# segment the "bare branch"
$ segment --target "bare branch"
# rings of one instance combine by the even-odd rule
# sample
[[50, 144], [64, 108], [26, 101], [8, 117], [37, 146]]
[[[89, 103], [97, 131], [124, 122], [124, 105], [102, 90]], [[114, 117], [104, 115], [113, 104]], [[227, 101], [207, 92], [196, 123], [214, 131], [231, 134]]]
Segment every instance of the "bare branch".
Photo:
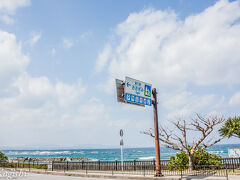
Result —
[[[190, 124], [187, 124], [185, 120], [181, 120], [181, 119], [175, 122], [172, 122], [173, 124], [176, 128], [181, 134], [180, 136], [176, 131], [177, 130], [171, 131], [166, 128], [163, 128], [161, 125], [159, 128], [159, 140], [163, 142], [166, 147], [171, 149], [183, 151], [189, 154], [189, 155], [193, 155], [200, 144], [202, 144], [204, 149], [213, 145], [217, 143], [226, 137], [222, 137], [214, 141], [212, 139], [205, 143], [204, 142], [209, 135], [214, 131], [215, 126], [219, 125], [220, 124], [225, 120], [223, 117], [219, 118], [216, 116], [212, 116], [204, 117], [198, 114], [196, 114], [196, 118], [192, 119]], [[189, 132], [190, 131], [195, 131], [200, 133], [201, 134], [198, 140], [193, 142], [193, 145], [191, 146], [187, 144], [187, 132]], [[150, 130], [142, 132], [144, 134], [150, 135], [151, 137], [155, 137], [153, 132], [154, 131], [150, 129]]]
[[[183, 151], [183, 148], [176, 143], [172, 142], [172, 134], [169, 134], [165, 129], [164, 131], [160, 131], [159, 134], [160, 138], [159, 136], [159, 140], [174, 148], [171, 148], [175, 150], [179, 150]], [[147, 130], [149, 131], [143, 131], [140, 133], [145, 134], [150, 135], [150, 136], [155, 138], [155, 137], [151, 130]], [[162, 130], [162, 127], [161, 128]]]
[[216, 140], [210, 144], [203, 144], [204, 148], [202, 149], [205, 149], [212, 146], [217, 143], [221, 141], [221, 140], [225, 138], [226, 137], [222, 137]]

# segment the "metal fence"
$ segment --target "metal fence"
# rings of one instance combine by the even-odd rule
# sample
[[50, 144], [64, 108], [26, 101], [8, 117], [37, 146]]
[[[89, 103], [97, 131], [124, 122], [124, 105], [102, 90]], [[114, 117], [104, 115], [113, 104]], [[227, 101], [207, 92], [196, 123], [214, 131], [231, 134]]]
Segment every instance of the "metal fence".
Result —
[[229, 169], [233, 170], [234, 173], [234, 170], [240, 168], [240, 158], [224, 158], [220, 161], [222, 161], [222, 165], [223, 163], [227, 169]]
[[[124, 174], [147, 175], [155, 175], [155, 162], [153, 161], [125, 161], [123, 164], [123, 168], [120, 161], [97, 161], [93, 162], [89, 161], [83, 161], [81, 162], [53, 162], [52, 167], [52, 171], [79, 171], [89, 173], [95, 171], [93, 172], [97, 173], [118, 174]], [[222, 165], [214, 166], [194, 166], [194, 170], [190, 170], [190, 168], [186, 168], [175, 166], [171, 166], [171, 168], [164, 162], [161, 166], [161, 171], [163, 175], [168, 176], [227, 176], [228, 171], [227, 170], [226, 166]]]
[[[155, 175], [155, 171], [156, 165], [155, 161], [124, 161], [122, 165], [120, 161], [93, 161], [71, 162], [56, 162], [56, 161], [52, 163], [52, 171], [76, 171], [90, 173], [90, 172], [99, 173], [116, 174], [122, 174], [147, 175]], [[161, 161], [161, 171], [163, 175], [168, 176], [223, 176], [227, 177], [228, 171], [227, 166], [223, 164], [222, 165], [208, 166], [194, 166], [192, 171], [191, 168], [187, 168], [175, 166], [169, 166], [169, 160]], [[236, 167], [235, 165], [231, 167]]]
[[[141, 175], [145, 176], [148, 175], [155, 175], [156, 164], [155, 160], [151, 161], [139, 161], [135, 160], [133, 161], [124, 161], [123, 164], [119, 161], [75, 161], [54, 161], [42, 162], [34, 160], [34, 161], [27, 160], [25, 161], [21, 161], [17, 161], [7, 162], [0, 162], [0, 167], [19, 168], [24, 168], [35, 169], [43, 169], [49, 171], [63, 171], [68, 172], [91, 173], [98, 173], [113, 174], [111, 175], [118, 174], [122, 174]], [[161, 160], [161, 171], [163, 175], [168, 176], [223, 176], [227, 177], [229, 172], [234, 172], [235, 169], [240, 168], [240, 158], [222, 158], [222, 164], [217, 166], [194, 166], [193, 170], [190, 168], [186, 168], [175, 166], [174, 167], [169, 165], [169, 160]]]

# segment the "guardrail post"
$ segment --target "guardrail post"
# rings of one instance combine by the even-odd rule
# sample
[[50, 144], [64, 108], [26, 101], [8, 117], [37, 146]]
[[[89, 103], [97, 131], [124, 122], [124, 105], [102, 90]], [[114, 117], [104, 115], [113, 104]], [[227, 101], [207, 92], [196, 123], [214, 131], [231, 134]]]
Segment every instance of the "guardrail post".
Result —
[[236, 164], [238, 164], [237, 168], [240, 168], [240, 156], [238, 159], [238, 163]]
[[101, 170], [101, 164], [99, 159], [98, 163], [99, 167], [99, 170]]
[[154, 168], [153, 170], [155, 171], [156, 169], [156, 162], [154, 158], [153, 162]]
[[136, 160], [134, 160], [134, 171], [136, 171]]
[[52, 172], [54, 169], [54, 161], [52, 161]]
[[30, 170], [30, 159], [28, 162], [29, 168], [29, 172]]
[[69, 167], [68, 166], [68, 160], [67, 163], [67, 172]]
[[182, 167], [180, 167], [181, 173], [181, 180], [182, 178]]
[[115, 169], [117, 172], [117, 165], [118, 163], [116, 159], [115, 164]]
[[235, 167], [235, 160], [232, 158], [233, 171], [234, 173]]
[[225, 168], [226, 168], [226, 179], [228, 180], [228, 171], [227, 170], [228, 170], [226, 166]]
[[144, 174], [145, 177], [145, 161], [143, 164]]

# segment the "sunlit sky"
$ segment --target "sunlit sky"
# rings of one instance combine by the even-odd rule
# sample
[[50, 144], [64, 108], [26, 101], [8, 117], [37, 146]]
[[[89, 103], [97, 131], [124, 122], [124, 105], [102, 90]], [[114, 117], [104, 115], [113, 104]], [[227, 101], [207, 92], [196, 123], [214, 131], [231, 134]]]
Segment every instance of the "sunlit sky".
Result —
[[[239, 115], [240, 103], [240, 1], [214, 0], [171, 0], [123, 0], [119, 1], [97, 0], [0, 0], [0, 129], [0, 148], [13, 147], [40, 147], [44, 148], [53, 147], [79, 147], [87, 145], [115, 147], [119, 145], [119, 130], [124, 129], [124, 144], [129, 147], [150, 147], [154, 146], [152, 138], [139, 132], [153, 127], [153, 113], [152, 107], [141, 107], [119, 103], [116, 98], [115, 77], [123, 80], [127, 76], [150, 83], [158, 90], [158, 99], [159, 123], [167, 128], [171, 129], [170, 122], [179, 118], [189, 120], [197, 113], [204, 115], [214, 115], [227, 117]], [[238, 139], [230, 138], [221, 143], [238, 143]], [[218, 133], [212, 134], [217, 137]]]

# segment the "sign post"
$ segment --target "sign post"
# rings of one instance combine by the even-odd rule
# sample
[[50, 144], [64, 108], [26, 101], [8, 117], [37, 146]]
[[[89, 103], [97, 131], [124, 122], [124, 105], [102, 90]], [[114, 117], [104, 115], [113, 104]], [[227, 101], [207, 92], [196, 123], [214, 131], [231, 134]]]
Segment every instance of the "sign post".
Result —
[[[161, 172], [160, 152], [159, 139], [158, 122], [157, 101], [157, 95], [156, 88], [152, 89], [152, 85], [138, 80], [127, 77], [126, 76], [125, 81], [125, 82], [121, 80], [116, 79], [116, 85], [118, 102], [126, 103], [131, 104], [142, 106], [149, 106], [153, 105], [154, 124], [155, 142], [156, 163], [156, 172], [155, 176], [164, 176]], [[122, 148], [123, 142], [121, 134], [121, 130], [120, 133], [121, 139], [120, 143], [121, 147], [121, 156], [123, 156], [122, 153]], [[123, 159], [122, 161], [122, 171], [123, 169]]]
[[153, 98], [152, 102], [153, 106], [154, 124], [155, 140], [155, 145], [156, 161], [156, 172], [155, 176], [163, 176], [161, 172], [160, 154], [159, 139], [158, 123], [158, 119], [157, 104], [158, 103], [157, 100], [157, 95], [156, 88], [153, 88], [152, 90]]

